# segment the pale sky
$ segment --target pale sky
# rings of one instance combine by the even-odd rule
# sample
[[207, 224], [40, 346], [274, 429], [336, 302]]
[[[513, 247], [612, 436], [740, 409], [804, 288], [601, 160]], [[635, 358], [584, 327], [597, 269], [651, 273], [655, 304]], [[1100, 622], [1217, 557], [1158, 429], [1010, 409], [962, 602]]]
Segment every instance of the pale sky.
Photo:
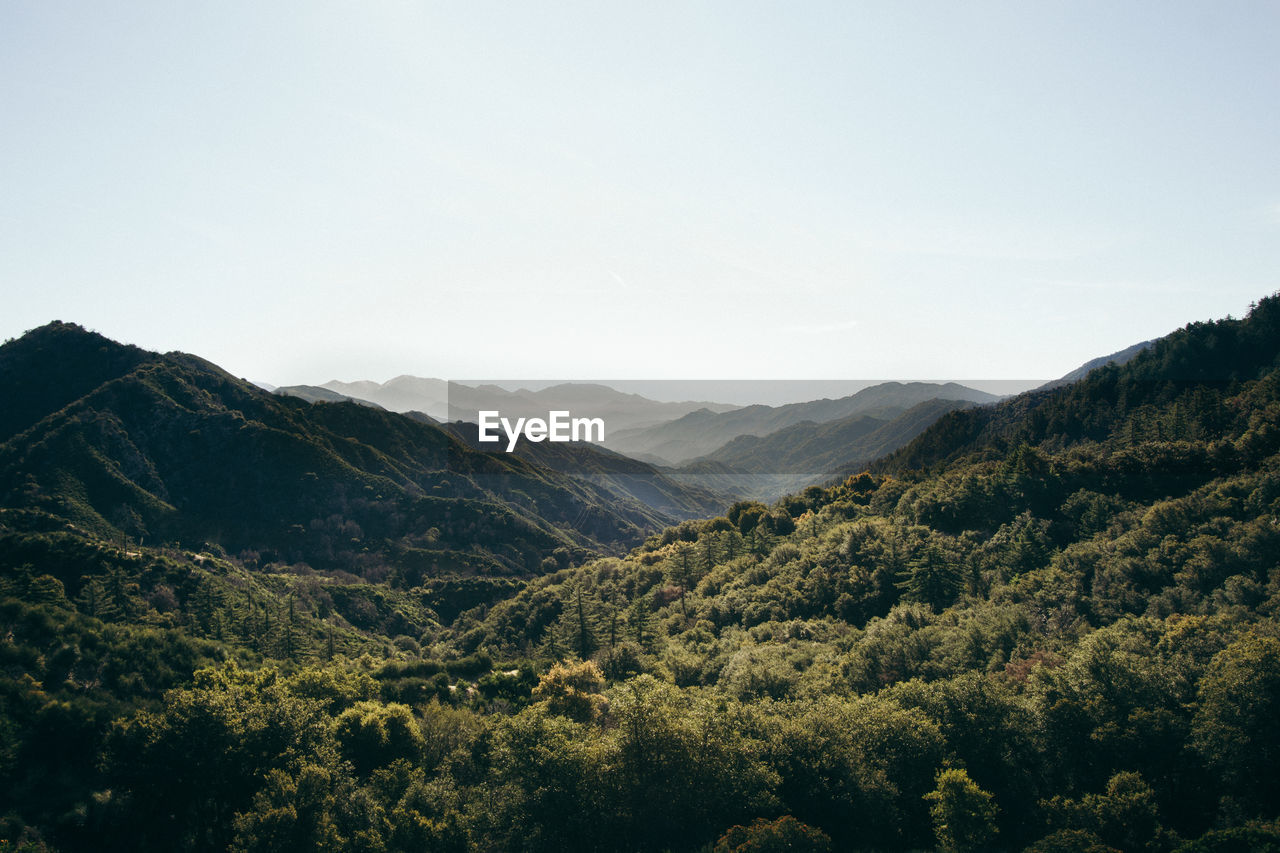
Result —
[[0, 338], [61, 318], [150, 349], [192, 351], [250, 379], [285, 384], [394, 377], [881, 379], [1055, 378], [1088, 360], [1192, 322], [1246, 313], [1250, 302], [1280, 289], [1280, 3], [1272, 2], [663, 2], [77, 2], [6, 0], [0, 9]]

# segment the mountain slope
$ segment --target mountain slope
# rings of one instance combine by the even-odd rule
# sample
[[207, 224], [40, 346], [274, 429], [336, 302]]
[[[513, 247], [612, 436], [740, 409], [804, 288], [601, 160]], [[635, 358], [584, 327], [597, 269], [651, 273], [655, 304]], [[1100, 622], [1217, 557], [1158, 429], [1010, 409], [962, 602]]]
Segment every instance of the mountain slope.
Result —
[[[40, 509], [85, 502], [89, 481], [69, 462], [64, 491], [47, 493], [43, 467], [19, 485], [19, 509], [0, 507], [0, 833], [25, 848], [70, 851], [277, 849], [695, 850], [785, 846], [845, 850], [1268, 850], [1280, 847], [1280, 783], [1273, 770], [1280, 743], [1280, 378], [1275, 300], [1266, 300], [1244, 320], [1191, 326], [1156, 345], [1158, 357], [1097, 371], [1078, 384], [948, 416], [899, 457], [929, 463], [808, 489], [769, 506], [743, 501], [719, 517], [671, 526], [628, 553], [576, 564], [553, 553], [556, 570], [479, 590], [465, 577], [405, 589], [248, 557], [104, 541]], [[41, 436], [70, 451], [89, 449], [178, 510], [174, 475], [159, 448], [168, 420], [199, 414], [209, 434], [219, 405], [308, 440], [386, 489], [414, 475], [412, 454], [461, 446], [440, 430], [420, 434], [407, 419], [346, 404], [241, 400], [198, 360], [168, 356], [99, 388], [104, 397], [58, 409], [9, 444], [39, 459]], [[488, 472], [510, 485], [523, 484], [520, 460], [462, 452], [451, 490]], [[133, 393], [159, 407], [149, 436], [108, 397]], [[86, 418], [137, 449], [136, 459], [85, 430]]]
[[[1110, 364], [1094, 370], [1082, 380], [1059, 388], [1033, 391], [992, 406], [948, 414], [909, 445], [877, 463], [874, 470], [888, 472], [925, 469], [968, 456], [998, 455], [1025, 443], [1059, 448], [1114, 438], [1122, 428], [1132, 437], [1166, 441], [1191, 440], [1232, 420], [1237, 414], [1223, 407], [1225, 397], [1241, 383], [1256, 381], [1280, 364], [1280, 297], [1272, 296], [1259, 301], [1246, 318], [1194, 323], [1157, 341], [1123, 365]], [[1256, 439], [1266, 444], [1273, 439], [1264, 429]]]
[[[539, 466], [590, 482], [607, 490], [622, 500], [636, 501], [674, 520], [716, 516], [741, 495], [735, 492], [723, 493], [693, 485], [683, 484], [673, 477], [646, 463], [587, 442], [570, 442], [562, 443], [521, 441], [512, 454]], [[446, 427], [470, 446], [478, 450], [483, 449], [477, 439], [478, 429], [473, 423], [455, 422]], [[410, 413], [409, 417], [426, 417], [417, 413]]]
[[352, 402], [381, 409], [385, 408], [378, 404], [362, 398], [345, 395], [321, 386], [303, 385], [295, 385], [291, 386], [282, 386], [269, 389], [271, 393], [299, 398], [307, 402]]
[[763, 436], [805, 421], [821, 423], [859, 415], [886, 418], [895, 417], [915, 405], [934, 399], [950, 399], [984, 403], [999, 399], [993, 395], [952, 383], [941, 384], [887, 382], [867, 388], [847, 397], [834, 400], [826, 399], [774, 407], [757, 405], [720, 413], [700, 409], [674, 421], [648, 428], [614, 432], [606, 437], [605, 445], [613, 450], [642, 458], [663, 460], [667, 464], [680, 464], [712, 453], [738, 436]]
[[[622, 702], [649, 676], [685, 688], [682, 698], [707, 695], [749, 707], [747, 731], [765, 734], [764, 759], [779, 775], [780, 810], [829, 834], [836, 849], [934, 849], [925, 801], [939, 801], [944, 775], [962, 782], [974, 801], [990, 804], [982, 849], [1265, 849], [1280, 842], [1280, 786], [1264, 768], [1280, 741], [1280, 578], [1275, 555], [1280, 554], [1280, 298], [1272, 297], [1241, 319], [1194, 325], [1163, 339], [1128, 365], [1102, 368], [1075, 385], [950, 414], [895, 457], [894, 476], [865, 473], [764, 506], [743, 502], [720, 518], [672, 527], [627, 556], [542, 578], [475, 618], [455, 640], [461, 649], [541, 649], [547, 656], [589, 655], [620, 683], [607, 697]], [[879, 770], [893, 782], [886, 790], [868, 780]]]
[[700, 460], [717, 462], [743, 472], [793, 472], [811, 477], [827, 475], [841, 465], [860, 461], [867, 463], [904, 444], [945, 413], [975, 405], [966, 401], [935, 399], [923, 402], [893, 417], [874, 417], [857, 414], [822, 423], [802, 422], [763, 436], [740, 436]]
[[125, 374], [142, 363], [156, 359], [156, 355], [131, 346], [123, 346], [74, 324], [54, 321], [0, 347], [0, 386], [5, 392], [4, 406], [0, 406], [0, 441], [4, 441], [90, 392], [101, 384]]
[[358, 404], [314, 404], [269, 394], [191, 355], [143, 353], [65, 325], [41, 329], [0, 349], [0, 362], [17, 387], [2, 390], [16, 399], [41, 377], [92, 377], [65, 385], [61, 395], [38, 396], [9, 422], [18, 427], [38, 416], [39, 422], [0, 445], [0, 501], [4, 506], [36, 508], [106, 536], [219, 543], [232, 553], [255, 550], [269, 558], [355, 572], [402, 570], [417, 578], [425, 572], [520, 573], [536, 570], [544, 557], [559, 547], [573, 551], [611, 549], [661, 525], [666, 518], [639, 504], [621, 501], [604, 489], [510, 457], [476, 453], [438, 427]]
[[1043, 391], [1070, 384], [1084, 378], [1094, 369], [1111, 364], [1122, 365], [1127, 363], [1133, 358], [1153, 345], [1156, 340], [1148, 340], [1131, 346], [1112, 354], [1093, 359], [1057, 379], [1040, 386]]
[[976, 405], [970, 402], [935, 399], [923, 402], [894, 417], [892, 408], [878, 417], [857, 414], [820, 424], [805, 421], [763, 436], [739, 436], [714, 452], [667, 471], [671, 478], [686, 485], [715, 490], [728, 495], [771, 502], [783, 496], [864, 471], [871, 462], [909, 442], [946, 413]]
[[330, 381], [318, 386], [345, 396], [373, 402], [389, 410], [398, 412], [419, 411], [429, 414], [437, 420], [447, 419], [448, 384], [445, 380], [401, 375], [382, 383], [366, 380], [352, 382]]

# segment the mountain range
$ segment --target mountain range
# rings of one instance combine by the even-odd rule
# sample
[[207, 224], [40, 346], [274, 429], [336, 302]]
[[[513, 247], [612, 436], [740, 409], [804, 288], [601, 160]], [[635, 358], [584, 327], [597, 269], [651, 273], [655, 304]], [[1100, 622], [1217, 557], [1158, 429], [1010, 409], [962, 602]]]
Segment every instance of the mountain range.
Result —
[[[733, 438], [702, 457], [664, 469], [588, 444], [524, 444], [514, 453], [479, 452], [472, 426], [358, 404], [272, 395], [194, 356], [126, 347], [67, 323], [52, 323], [0, 349], [0, 848], [37, 851], [394, 850], [1145, 850], [1166, 853], [1280, 849], [1280, 785], [1271, 771], [1280, 748], [1280, 475], [1280, 295], [1261, 300], [1244, 319], [1190, 324], [1119, 363], [1112, 357], [1073, 382], [990, 403], [929, 397], [893, 416], [885, 407]], [[690, 489], [680, 471], [772, 476], [784, 467], [836, 466], [840, 477], [768, 503], [740, 499], [712, 516], [719, 492]]]
[[841, 466], [863, 464], [905, 444], [938, 417], [956, 406], [993, 402], [997, 396], [956, 384], [883, 382], [841, 398], [771, 406], [760, 404], [746, 406], [701, 402], [660, 402], [597, 383], [562, 383], [538, 390], [507, 390], [492, 384], [472, 385], [402, 375], [385, 383], [331, 381], [321, 386], [284, 386], [274, 392], [314, 402], [356, 402], [403, 412], [420, 420], [452, 422], [452, 430], [478, 450], [492, 449], [474, 441], [481, 410], [494, 410], [513, 421], [519, 417], [546, 417], [549, 411], [562, 410], [601, 418], [607, 426], [603, 441], [594, 447], [582, 443], [571, 450], [548, 443], [520, 443], [522, 457], [594, 483], [619, 496], [634, 499], [672, 518], [694, 518], [743, 498], [770, 500], [831, 478]]
[[737, 406], [706, 401], [664, 402], [617, 390], [599, 383], [561, 383], [535, 390], [524, 388], [510, 390], [491, 383], [472, 385], [459, 382], [402, 375], [382, 383], [365, 380], [354, 382], [329, 381], [319, 386], [292, 386], [281, 388], [277, 392], [313, 399], [329, 399], [325, 393], [337, 395], [339, 399], [363, 400], [397, 412], [422, 412], [441, 422], [460, 420], [476, 424], [478, 411], [497, 410], [509, 417], [545, 417], [552, 410], [589, 411], [591, 417], [602, 417], [612, 432], [665, 422], [703, 408], [718, 412], [732, 411]]
[[721, 413], [703, 408], [671, 421], [649, 427], [613, 431], [606, 436], [605, 445], [611, 449], [659, 464], [678, 465], [713, 453], [739, 436], [763, 436], [803, 422], [823, 423], [860, 415], [890, 420], [916, 404], [936, 399], [949, 399], [983, 403], [995, 401], [997, 396], [955, 384], [885, 382], [836, 400], [826, 399], [778, 406], [752, 405]]
[[477, 453], [441, 426], [364, 405], [308, 402], [266, 392], [192, 355], [151, 353], [121, 345], [72, 324], [53, 323], [0, 347], [0, 384], [11, 403], [0, 417], [0, 506], [44, 513], [107, 538], [190, 543], [214, 542], [231, 553], [258, 553], [263, 561], [305, 563], [360, 574], [372, 564], [410, 573], [519, 574], [538, 570], [541, 560], [557, 548], [583, 553], [619, 548], [670, 522], [673, 518], [594, 484], [509, 455]]

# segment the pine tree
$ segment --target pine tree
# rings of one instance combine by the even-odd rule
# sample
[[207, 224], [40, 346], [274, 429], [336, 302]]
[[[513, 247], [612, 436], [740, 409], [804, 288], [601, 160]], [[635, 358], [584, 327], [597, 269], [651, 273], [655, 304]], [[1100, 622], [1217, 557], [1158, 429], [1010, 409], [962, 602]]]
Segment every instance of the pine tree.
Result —
[[899, 574], [898, 588], [908, 593], [913, 600], [927, 604], [936, 611], [940, 611], [953, 602], [963, 585], [964, 578], [961, 569], [937, 546], [930, 544], [922, 555], [908, 562], [905, 570]]
[[628, 622], [634, 633], [635, 641], [643, 648], [647, 648], [647, 632], [649, 621], [649, 610], [648, 602], [642, 598], [637, 598], [631, 602], [628, 611]]
[[717, 557], [715, 545], [715, 538], [711, 535], [706, 535], [702, 538], [704, 547], [703, 551], [701, 568], [704, 574], [709, 572], [714, 568], [717, 563]]
[[610, 650], [617, 646], [618, 615], [619, 609], [612, 595], [610, 597], [610, 622], [609, 645]]
[[294, 595], [291, 593], [288, 600], [287, 615], [287, 621], [283, 628], [284, 659], [293, 660], [296, 650], [296, 619]]
[[548, 627], [547, 636], [547, 650], [548, 656], [555, 660], [560, 660], [561, 654], [557, 641], [556, 632], [556, 625], [553, 621]]
[[672, 567], [673, 580], [677, 582], [680, 588], [680, 598], [682, 614], [687, 620], [688, 616], [686, 597], [687, 591], [693, 580], [693, 572], [691, 548], [687, 544], [682, 544], [678, 547]]
[[105, 592], [102, 582], [97, 577], [90, 577], [82, 579], [82, 589], [76, 599], [76, 603], [80, 610], [90, 617], [106, 620], [104, 612]]
[[578, 653], [580, 658], [585, 661], [597, 650], [597, 643], [588, 620], [581, 589], [577, 590], [577, 621]]

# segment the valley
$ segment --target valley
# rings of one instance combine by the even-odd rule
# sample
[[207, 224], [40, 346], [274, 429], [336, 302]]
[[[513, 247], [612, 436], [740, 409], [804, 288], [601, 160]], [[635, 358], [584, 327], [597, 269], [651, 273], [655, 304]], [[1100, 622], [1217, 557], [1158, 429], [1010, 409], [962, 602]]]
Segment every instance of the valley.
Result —
[[[965, 397], [958, 388], [872, 387], [854, 397], [799, 408], [702, 406], [631, 431], [628, 445], [639, 456], [677, 446], [700, 451], [753, 417], [763, 433], [741, 432], [698, 456], [663, 457], [658, 465], [606, 446], [521, 442], [514, 452], [481, 452], [476, 425], [363, 404], [271, 394], [195, 356], [144, 352], [65, 323], [50, 324], [0, 347], [0, 785], [4, 842], [14, 850], [384, 849], [690, 850], [782, 842], [795, 849], [1264, 850], [1280, 842], [1280, 792], [1267, 769], [1280, 746], [1280, 296], [1261, 300], [1246, 317], [1193, 324], [1075, 380], [997, 401]], [[777, 477], [777, 498], [745, 490]]]

